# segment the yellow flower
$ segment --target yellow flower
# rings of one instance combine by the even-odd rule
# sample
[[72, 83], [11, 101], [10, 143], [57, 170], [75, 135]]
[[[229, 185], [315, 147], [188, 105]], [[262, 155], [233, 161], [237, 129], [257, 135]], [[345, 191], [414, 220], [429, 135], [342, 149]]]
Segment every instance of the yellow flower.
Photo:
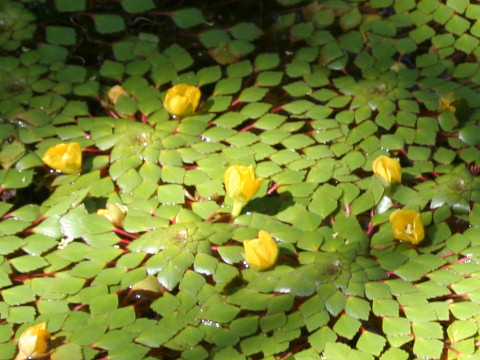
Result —
[[78, 172], [81, 170], [82, 162], [82, 152], [80, 144], [76, 142], [70, 143], [60, 143], [56, 145], [49, 148], [44, 155], [42, 159], [44, 163], [54, 169], [59, 170], [66, 174], [70, 174]]
[[109, 90], [107, 94], [109, 99], [111, 103], [115, 105], [121, 95], [127, 95], [127, 93], [122, 86], [118, 85], [116, 85], [109, 89]]
[[126, 206], [121, 204], [117, 204], [107, 203], [107, 209], [98, 209], [97, 211], [97, 215], [100, 215], [106, 217], [114, 226], [119, 227], [123, 227], [123, 225], [125, 217], [127, 211], [127, 207]]
[[450, 99], [440, 98], [440, 105], [438, 108], [438, 112], [441, 112], [446, 110], [450, 110], [450, 112], [455, 113], [456, 108], [451, 104], [456, 100], [454, 99]]
[[273, 239], [270, 234], [263, 230], [260, 230], [258, 234], [258, 238], [250, 240], [244, 240], [243, 243], [247, 262], [254, 268], [258, 270], [264, 270], [269, 268], [275, 264], [279, 251], [277, 243]]
[[377, 174], [387, 181], [390, 184], [397, 182], [401, 182], [402, 174], [402, 169], [400, 164], [398, 160], [382, 155], [374, 159], [373, 166], [373, 173]]
[[394, 211], [390, 216], [390, 221], [392, 224], [393, 231], [395, 239], [406, 241], [417, 244], [423, 240], [425, 235], [424, 232], [423, 221], [420, 213], [414, 210], [405, 210], [403, 209]]
[[455, 113], [456, 109], [452, 104], [456, 100], [454, 94], [448, 94], [447, 96], [450, 98], [440, 98], [439, 112], [444, 112], [442, 111], [448, 110], [452, 113]]
[[258, 191], [263, 181], [263, 178], [255, 178], [253, 166], [232, 165], [226, 170], [224, 178], [227, 193], [235, 200], [243, 202], [248, 202]]
[[197, 87], [184, 84], [179, 84], [174, 86], [168, 90], [164, 102], [164, 106], [168, 112], [174, 115], [179, 116], [184, 116], [192, 114], [198, 106], [201, 95], [200, 91]]
[[255, 178], [254, 170], [252, 165], [248, 166], [234, 165], [225, 170], [224, 179], [226, 190], [229, 196], [233, 198], [234, 202], [234, 208], [231, 215], [235, 217], [240, 213], [241, 209], [258, 191], [263, 181], [263, 178]]
[[46, 329], [46, 323], [44, 322], [37, 325], [27, 328], [22, 334], [19, 339], [18, 346], [20, 352], [19, 356], [23, 356], [24, 359], [36, 358], [47, 353], [48, 347], [48, 341], [50, 337], [50, 333]]

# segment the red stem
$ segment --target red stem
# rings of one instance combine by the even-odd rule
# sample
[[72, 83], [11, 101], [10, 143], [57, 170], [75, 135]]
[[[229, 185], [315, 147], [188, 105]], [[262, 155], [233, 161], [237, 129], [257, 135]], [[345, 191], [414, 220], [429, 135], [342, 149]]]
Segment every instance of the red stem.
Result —
[[116, 119], [119, 119], [120, 118], [117, 113], [111, 110], [110, 110], [107, 112], [111, 115], [110, 116]]
[[440, 256], [442, 258], [448, 257], [453, 255], [457, 255], [453, 252], [449, 252]]
[[100, 153], [106, 154], [110, 152], [102, 150], [95, 148], [88, 147], [84, 149], [83, 148], [83, 153], [102, 154]]
[[366, 235], [369, 236], [371, 235], [375, 227], [371, 221], [368, 224], [368, 229], [367, 227]]
[[249, 130], [253, 128], [255, 124], [256, 123], [251, 123], [253, 124], [250, 124], [239, 130], [239, 132], [244, 132]]
[[125, 239], [121, 238], [119, 242], [119, 243], [128, 245], [131, 244], [132, 241], [130, 240]]
[[461, 352], [453, 348], [447, 344], [445, 344], [445, 346], [448, 350], [453, 352], [458, 355], [462, 354], [461, 353]]
[[453, 264], [463, 263], [468, 261], [472, 259], [469, 257], [464, 257], [462, 258], [461, 258], [452, 263]]
[[267, 192], [268, 196], [269, 195], [275, 191], [280, 185], [281, 187], [281, 184], [279, 183], [275, 183]]
[[217, 212], [216, 210], [215, 212], [211, 214], [208, 218], [205, 219], [205, 222], [209, 222], [214, 219], [215, 216], [219, 214], [218, 210]]
[[137, 239], [139, 236], [125, 231], [125, 230], [119, 228], [115, 228], [114, 231], [116, 233], [120, 235], [121, 235], [132, 238], [133, 239]]

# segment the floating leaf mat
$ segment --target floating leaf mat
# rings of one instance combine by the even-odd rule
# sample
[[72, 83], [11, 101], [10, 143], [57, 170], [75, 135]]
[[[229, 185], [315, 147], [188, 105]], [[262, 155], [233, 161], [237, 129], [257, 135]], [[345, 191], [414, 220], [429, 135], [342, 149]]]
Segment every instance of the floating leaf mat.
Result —
[[[480, 21], [480, 5], [465, 0], [275, 1], [187, 2], [131, 0], [104, 2], [79, 0], [23, 1], [0, 1], [0, 255], [0, 359], [14, 359], [20, 334], [30, 325], [45, 321], [52, 336], [50, 358], [127, 360], [174, 359], [457, 359], [479, 359], [480, 273], [480, 146]], [[260, 191], [235, 220], [230, 217], [232, 201], [225, 193], [222, 174], [232, 164], [254, 165], [257, 176], [265, 178]], [[281, 248], [275, 268], [261, 272], [249, 268], [244, 259], [242, 240], [256, 238], [259, 230], [270, 232]], [[83, 172], [68, 175], [52, 172], [41, 160], [47, 149], [59, 142], [79, 142], [83, 150]], [[389, 216], [397, 207], [421, 211], [427, 238], [417, 246], [394, 240]], [[180, 82], [200, 87], [203, 96], [195, 114], [182, 118], [171, 117], [162, 106], [167, 89]], [[403, 182], [388, 187], [372, 170], [372, 161], [380, 154], [398, 158], [403, 168]], [[109, 203], [123, 204], [127, 210], [122, 227], [95, 213]], [[125, 91], [114, 104], [107, 94], [117, 84]]]

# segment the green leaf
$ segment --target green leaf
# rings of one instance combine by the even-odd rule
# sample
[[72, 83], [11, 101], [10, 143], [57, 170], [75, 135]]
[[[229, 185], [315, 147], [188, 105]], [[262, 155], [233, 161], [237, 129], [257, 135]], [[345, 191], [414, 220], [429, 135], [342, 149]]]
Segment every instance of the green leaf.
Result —
[[103, 14], [101, 15], [95, 15], [94, 18], [95, 27], [96, 31], [102, 34], [106, 34], [118, 32], [125, 30], [125, 23], [122, 17], [115, 15], [111, 15]]
[[113, 310], [113, 311], [109, 312], [107, 319], [109, 324], [110, 329], [120, 328], [125, 326], [134, 322], [136, 317], [135, 312], [133, 306], [128, 306]]
[[252, 102], [261, 101], [267, 93], [268, 89], [256, 87], [251, 87], [243, 90], [238, 99], [239, 101], [246, 102]]
[[24, 145], [19, 141], [13, 141], [11, 142], [3, 143], [0, 152], [0, 162], [3, 168], [9, 168], [18, 160], [24, 155], [26, 150]]
[[409, 356], [407, 352], [401, 349], [395, 348], [389, 348], [388, 350], [384, 352], [380, 358], [380, 360], [407, 360]]
[[54, 352], [50, 355], [53, 360], [59, 360], [67, 358], [70, 359], [75, 360], [79, 360], [83, 359], [81, 348], [79, 345], [71, 343], [67, 344], [64, 344], [56, 348]]
[[26, 244], [25, 243], [22, 239], [21, 239], [15, 236], [2, 236], [4, 237], [0, 237], [0, 254], [4, 255], [9, 254], [16, 250]]
[[[92, 344], [104, 334], [106, 330], [106, 326], [100, 326], [97, 324], [89, 325], [85, 325], [82, 320], [78, 325], [78, 328], [75, 330], [70, 339], [70, 342], [75, 344], [82, 345], [88, 345]], [[68, 323], [72, 324], [73, 320]]]
[[350, 208], [352, 213], [355, 215], [359, 214], [366, 211], [370, 209], [374, 206], [375, 202], [374, 198], [371, 192], [368, 191], [356, 198], [352, 203]]
[[231, 264], [240, 262], [244, 260], [244, 251], [243, 247], [239, 246], [221, 246], [217, 248], [217, 250], [225, 263], [226, 262], [227, 264]]
[[206, 48], [211, 48], [219, 46], [223, 43], [224, 43], [228, 42], [230, 38], [227, 32], [223, 30], [219, 29], [210, 29], [199, 34], [199, 39]]
[[480, 142], [480, 138], [479, 127], [475, 125], [468, 125], [459, 131], [459, 138], [464, 142], [469, 145], [476, 145]]
[[52, 291], [59, 293], [72, 295], [78, 293], [85, 283], [86, 280], [84, 279], [72, 277], [66, 277], [62, 278], [57, 276], [55, 283], [52, 287]]
[[24, 273], [39, 269], [48, 265], [48, 263], [43, 257], [39, 256], [33, 256], [26, 255], [22, 256], [19, 256], [11, 260], [10, 262], [17, 271]]
[[256, 70], [260, 71], [267, 70], [274, 68], [279, 65], [280, 61], [278, 54], [274, 53], [264, 53], [258, 55], [255, 60], [255, 66]]
[[[399, 305], [397, 301], [390, 299], [374, 299], [373, 304], [372, 311], [378, 316], [394, 316], [392, 317], [398, 316], [399, 312]], [[388, 321], [385, 318], [384, 323], [385, 327]], [[384, 329], [385, 333], [389, 333], [385, 330]]]
[[110, 350], [116, 348], [123, 344], [127, 344], [131, 343], [135, 336], [135, 334], [131, 332], [124, 330], [114, 330], [108, 332], [102, 336], [95, 342], [95, 346], [100, 347], [98, 348], [106, 349]]
[[357, 297], [349, 296], [347, 300], [345, 308], [345, 313], [355, 319], [368, 320], [370, 313], [370, 304], [365, 300]]
[[259, 336], [253, 336], [242, 340], [240, 344], [241, 349], [244, 354], [248, 356], [249, 355], [254, 354], [260, 352], [262, 348], [262, 344], [265, 340], [265, 336], [257, 335]]
[[338, 199], [333, 198], [329, 193], [323, 193], [322, 196], [315, 197], [310, 204], [308, 208], [312, 211], [320, 215], [324, 219], [334, 211], [338, 206]]
[[181, 346], [186, 349], [190, 349], [201, 341], [205, 335], [203, 331], [195, 327], [191, 326], [187, 326], [172, 340]]
[[352, 10], [347, 12], [343, 14], [340, 18], [340, 24], [342, 28], [345, 32], [350, 29], [354, 28], [360, 24], [362, 16], [359, 10], [358, 9], [354, 9]]
[[394, 23], [388, 21], [379, 20], [372, 22], [372, 31], [375, 33], [388, 37], [394, 37], [396, 34], [396, 28]]
[[174, 289], [182, 279], [183, 273], [173, 265], [170, 263], [162, 269], [160, 271], [157, 275], [159, 282], [166, 288], [170, 291]]
[[326, 307], [329, 312], [334, 316], [338, 315], [341, 311], [345, 308], [346, 300], [345, 296], [340, 292], [336, 291], [333, 295], [326, 299], [325, 304]]
[[10, 305], [17, 305], [24, 304], [29, 302], [34, 301], [35, 297], [31, 290], [29, 286], [23, 285], [11, 287], [2, 291], [2, 295], [5, 302]]
[[55, 4], [58, 11], [63, 12], [69, 12], [84, 11], [86, 7], [86, 1], [84, 0], [55, 0]]
[[90, 309], [92, 315], [97, 315], [112, 311], [116, 309], [118, 305], [118, 299], [116, 294], [111, 294], [107, 295], [104, 295], [96, 297], [89, 303]]
[[416, 338], [413, 348], [413, 352], [418, 356], [422, 357], [439, 358], [442, 352], [444, 345], [442, 341], [431, 339]]
[[106, 60], [102, 65], [99, 71], [102, 76], [119, 80], [121, 79], [125, 70], [124, 66], [122, 63], [116, 62], [110, 60]]
[[13, 335], [13, 326], [9, 324], [4, 325], [0, 326], [0, 341], [3, 342], [10, 340], [12, 335]]
[[439, 324], [435, 322], [416, 322], [412, 324], [413, 333], [414, 333], [416, 337], [431, 338], [443, 339], [443, 330], [440, 324]]
[[334, 160], [330, 158], [325, 158], [327, 159], [322, 159], [318, 161], [316, 165], [311, 169], [307, 176], [306, 181], [309, 182], [321, 183], [326, 182], [330, 179], [333, 173], [334, 164]]
[[218, 81], [215, 87], [214, 94], [218, 96], [219, 95], [224, 95], [236, 93], [240, 88], [241, 86], [241, 79], [235, 78], [230, 78], [228, 79], [222, 79]]
[[178, 185], [162, 185], [158, 187], [157, 195], [160, 201], [160, 202], [170, 204], [177, 204], [175, 203], [183, 204], [185, 200], [184, 199], [184, 190], [182, 186]]
[[334, 342], [337, 340], [337, 335], [327, 326], [325, 326], [315, 332], [308, 337], [308, 342], [314, 347], [317, 352], [321, 352], [325, 349], [324, 355], [330, 359], [347, 359], [347, 358], [338, 353], [336, 347], [338, 346], [347, 348], [341, 350], [349, 353], [350, 349], [347, 345]]
[[155, 8], [155, 5], [152, 0], [122, 0], [122, 5], [125, 10], [126, 11], [130, 13], [140, 13]]
[[235, 38], [247, 40], [251, 41], [254, 40], [262, 35], [262, 30], [255, 25], [251, 23], [240, 23], [230, 28], [231, 35], [232, 34]]
[[385, 338], [369, 331], [364, 331], [361, 335], [357, 342], [357, 349], [373, 354], [372, 355], [378, 356], [382, 351], [386, 343]]
[[10, 307], [8, 310], [8, 321], [11, 323], [26, 323], [31, 322], [35, 319], [36, 310], [34, 307], [30, 306], [16, 306], [14, 307]]
[[165, 343], [174, 336], [176, 332], [172, 330], [165, 327], [157, 326], [150, 326], [150, 327], [141, 332], [135, 340], [137, 342], [144, 345], [152, 347], [159, 347]]
[[476, 303], [470, 302], [457, 302], [459, 303], [454, 303], [450, 305], [450, 310], [455, 317], [460, 320], [466, 320], [480, 313], [480, 305]]
[[422, 43], [423, 41], [427, 40], [432, 37], [435, 33], [435, 31], [430, 27], [429, 26], [424, 24], [416, 29], [411, 31], [408, 35], [418, 44]]
[[455, 13], [452, 17], [445, 25], [446, 30], [453, 33], [457, 35], [461, 35], [467, 30], [470, 28], [470, 24], [467, 20], [462, 17], [461, 17], [456, 14]]
[[204, 317], [207, 320], [220, 323], [228, 323], [232, 321], [241, 310], [235, 306], [228, 304], [223, 304], [219, 303], [212, 306], [207, 309], [206, 310]]
[[452, 343], [456, 343], [460, 341], [475, 335], [478, 330], [478, 326], [471, 320], [464, 321], [460, 321], [456, 320], [448, 327], [447, 332], [449, 338]]
[[197, 254], [195, 258], [194, 267], [195, 271], [204, 274], [209, 275], [215, 273], [216, 268], [218, 263], [217, 259], [207, 254], [206, 254], [201, 253]]
[[232, 64], [227, 67], [227, 73], [230, 78], [235, 78], [244, 77], [251, 74], [253, 70], [251, 63], [247, 60], [243, 60], [245, 61], [240, 61], [234, 64]]
[[216, 82], [221, 78], [221, 70], [219, 66], [212, 66], [210, 67], [205, 67], [201, 69], [197, 72], [197, 76], [199, 83], [199, 85], [203, 85], [211, 83]]
[[176, 25], [182, 29], [186, 29], [202, 24], [206, 22], [202, 12], [198, 9], [194, 8], [186, 8], [179, 10], [175, 11], [171, 14], [172, 18]]
[[149, 350], [149, 348], [137, 344], [131, 343], [124, 343], [109, 351], [109, 355], [108, 355], [111, 360], [142, 360], [146, 354]]
[[336, 322], [333, 329], [337, 334], [343, 337], [351, 340], [355, 335], [360, 330], [361, 322], [347, 315], [342, 315]]
[[13, 169], [7, 170], [0, 170], [1, 187], [8, 189], [15, 189], [24, 188], [30, 185], [32, 181], [33, 175], [33, 170], [20, 171]]
[[69, 27], [57, 26], [51, 26], [46, 28], [46, 33], [47, 41], [52, 44], [59, 45], [74, 45], [76, 42], [76, 34], [74, 29]]

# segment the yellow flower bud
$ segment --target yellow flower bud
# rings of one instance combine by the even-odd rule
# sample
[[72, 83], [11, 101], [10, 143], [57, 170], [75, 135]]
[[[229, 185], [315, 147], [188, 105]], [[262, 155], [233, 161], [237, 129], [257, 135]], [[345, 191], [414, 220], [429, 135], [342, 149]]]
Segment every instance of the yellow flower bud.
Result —
[[127, 211], [127, 207], [125, 205], [119, 204], [115, 204], [107, 203], [107, 209], [98, 209], [97, 211], [97, 215], [100, 215], [106, 217], [114, 226], [119, 227], [123, 227], [123, 225], [125, 217]]
[[46, 329], [46, 323], [44, 322], [26, 329], [19, 338], [18, 347], [21, 354], [26, 359], [34, 358], [38, 357], [47, 353], [48, 349], [48, 341], [50, 337], [50, 333]]
[[122, 86], [118, 85], [116, 85], [109, 89], [109, 90], [107, 94], [109, 99], [111, 103], [115, 105], [121, 95], [127, 95], [127, 93]]
[[257, 193], [263, 181], [263, 178], [255, 178], [253, 166], [232, 165], [226, 171], [224, 177], [225, 185], [227, 193], [235, 200], [246, 203]]
[[396, 239], [406, 241], [417, 244], [423, 240], [425, 235], [424, 232], [423, 221], [420, 213], [414, 210], [403, 209], [394, 211], [390, 216], [390, 221], [392, 225], [395, 240]]
[[194, 113], [199, 103], [201, 95], [200, 91], [197, 87], [185, 84], [179, 84], [174, 86], [168, 90], [164, 102], [164, 106], [167, 111], [172, 114], [178, 116], [185, 116]]
[[254, 170], [252, 165], [248, 166], [237, 165], [233, 165], [226, 170], [224, 176], [224, 180], [227, 194], [234, 199], [234, 208], [232, 212], [232, 216], [238, 216], [242, 208], [258, 191], [263, 181], [263, 178], [255, 178]]
[[244, 240], [243, 243], [247, 262], [255, 269], [260, 270], [264, 270], [269, 268], [275, 264], [279, 251], [277, 243], [273, 239], [270, 234], [263, 230], [260, 230], [258, 234], [258, 238], [250, 240]]
[[373, 172], [378, 175], [384, 179], [390, 184], [397, 182], [401, 182], [402, 174], [402, 169], [400, 164], [398, 160], [382, 155], [374, 159], [373, 166]]
[[70, 143], [60, 143], [56, 145], [49, 148], [44, 155], [42, 159], [45, 164], [56, 170], [61, 171], [66, 174], [70, 174], [78, 172], [81, 170], [82, 162], [82, 152], [80, 144], [76, 142]]

